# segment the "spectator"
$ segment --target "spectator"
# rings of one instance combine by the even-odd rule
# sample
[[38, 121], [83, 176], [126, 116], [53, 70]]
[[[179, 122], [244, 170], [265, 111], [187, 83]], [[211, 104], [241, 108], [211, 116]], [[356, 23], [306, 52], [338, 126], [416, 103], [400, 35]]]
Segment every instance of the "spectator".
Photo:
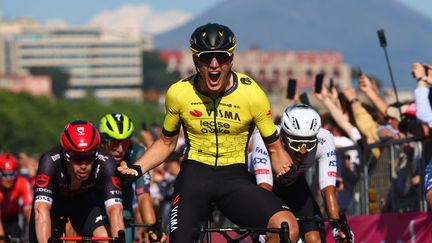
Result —
[[18, 161], [11, 153], [4, 153], [0, 155], [0, 212], [1, 217], [0, 226], [0, 236], [9, 236], [16, 239], [21, 239], [24, 231], [19, 224], [19, 219], [20, 211], [24, 212], [25, 221], [27, 225], [30, 219], [31, 206], [33, 194], [32, 193], [31, 186], [28, 180], [22, 176], [18, 175]]

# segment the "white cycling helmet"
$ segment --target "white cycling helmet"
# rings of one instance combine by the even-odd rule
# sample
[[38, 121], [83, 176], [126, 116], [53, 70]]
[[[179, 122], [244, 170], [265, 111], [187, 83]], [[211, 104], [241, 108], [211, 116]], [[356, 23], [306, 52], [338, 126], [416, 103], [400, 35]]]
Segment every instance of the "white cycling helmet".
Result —
[[280, 125], [282, 130], [288, 135], [302, 138], [303, 137], [315, 137], [318, 133], [321, 127], [321, 121], [320, 116], [316, 110], [310, 106], [303, 104], [297, 104], [286, 107], [282, 116]]

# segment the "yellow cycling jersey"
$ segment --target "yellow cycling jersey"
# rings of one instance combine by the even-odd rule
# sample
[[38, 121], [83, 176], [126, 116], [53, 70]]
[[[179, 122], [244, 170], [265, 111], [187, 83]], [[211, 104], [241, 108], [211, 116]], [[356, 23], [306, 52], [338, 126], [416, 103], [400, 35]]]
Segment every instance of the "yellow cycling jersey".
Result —
[[243, 74], [232, 72], [233, 78], [233, 86], [217, 98], [212, 98], [199, 88], [197, 74], [174, 83], [168, 90], [166, 96], [166, 114], [163, 127], [163, 135], [170, 137], [177, 135], [182, 124], [184, 130], [186, 146], [185, 159], [193, 160], [215, 166], [223, 166], [245, 162], [247, 158], [247, 145], [251, 134], [256, 126], [267, 143], [272, 143], [277, 139], [275, 126], [271, 116], [270, 105], [266, 95], [254, 80]]

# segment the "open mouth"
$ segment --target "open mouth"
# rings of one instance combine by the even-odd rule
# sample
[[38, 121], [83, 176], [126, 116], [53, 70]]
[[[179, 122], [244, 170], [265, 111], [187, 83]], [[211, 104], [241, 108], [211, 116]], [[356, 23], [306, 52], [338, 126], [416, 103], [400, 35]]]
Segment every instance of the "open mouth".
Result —
[[216, 85], [218, 82], [219, 78], [221, 74], [220, 72], [212, 71], [213, 72], [209, 72], [209, 77], [212, 85]]
[[86, 178], [88, 175], [88, 173], [86, 172], [79, 172], [78, 175], [80, 178]]

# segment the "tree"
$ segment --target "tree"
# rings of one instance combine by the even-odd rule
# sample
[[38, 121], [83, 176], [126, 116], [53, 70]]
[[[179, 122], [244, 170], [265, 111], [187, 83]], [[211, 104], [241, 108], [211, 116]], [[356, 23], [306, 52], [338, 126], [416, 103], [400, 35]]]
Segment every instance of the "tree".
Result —
[[142, 53], [143, 67], [143, 78], [144, 76], [143, 89], [146, 90], [152, 90], [150, 89], [161, 91], [165, 90], [174, 82], [180, 79], [180, 75], [175, 72], [170, 74], [167, 70], [167, 65], [160, 57], [158, 51], [145, 51]]
[[64, 93], [67, 88], [68, 88], [69, 84], [70, 75], [68, 71], [63, 68], [59, 67], [31, 67], [30, 66], [29, 71], [32, 75], [49, 75], [52, 81], [52, 85], [53, 93], [55, 97], [60, 98], [64, 97]]
[[62, 130], [65, 125], [70, 122], [78, 119], [87, 120], [98, 126], [102, 116], [108, 113], [121, 112], [127, 115], [133, 120], [135, 127], [135, 134], [139, 136], [139, 125], [141, 122], [162, 124], [163, 118], [163, 113], [159, 106], [146, 103], [139, 103], [127, 101], [118, 101], [107, 104], [98, 103], [93, 99], [85, 99], [73, 102], [62, 99], [53, 100], [45, 97], [34, 97], [25, 93], [16, 94], [4, 91], [0, 91], [0, 115], [1, 119], [0, 134], [0, 150], [12, 152], [26, 152], [31, 154], [44, 152], [54, 145], [59, 143], [59, 137]]

